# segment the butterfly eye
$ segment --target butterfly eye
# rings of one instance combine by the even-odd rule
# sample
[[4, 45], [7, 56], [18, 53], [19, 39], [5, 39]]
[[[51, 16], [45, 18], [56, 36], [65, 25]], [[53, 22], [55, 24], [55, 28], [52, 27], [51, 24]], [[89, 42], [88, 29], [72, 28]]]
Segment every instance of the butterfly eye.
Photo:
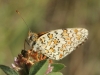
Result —
[[30, 40], [32, 40], [33, 35], [32, 37], [31, 35]]
[[32, 40], [33, 36], [29, 36], [28, 39], [29, 41], [33, 41], [33, 38]]

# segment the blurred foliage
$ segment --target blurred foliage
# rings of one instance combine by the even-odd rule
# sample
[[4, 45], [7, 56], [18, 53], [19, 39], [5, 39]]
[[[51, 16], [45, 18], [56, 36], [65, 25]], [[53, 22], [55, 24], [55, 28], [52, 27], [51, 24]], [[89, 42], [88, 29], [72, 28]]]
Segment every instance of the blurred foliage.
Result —
[[[27, 38], [28, 28], [20, 17], [20, 16], [14, 11], [19, 10], [26, 22], [29, 27], [34, 32], [41, 32], [56, 29], [78, 27], [83, 27], [88, 29], [89, 31], [89, 38], [83, 46], [74, 51], [69, 55], [65, 58], [57, 62], [61, 62], [63, 63], [67, 66], [65, 70], [64, 68], [62, 71], [64, 75], [99, 75], [100, 73], [100, 40], [100, 28], [99, 30], [100, 22], [100, 0], [16, 0], [18, 1], [10, 0], [0, 0], [0, 64], [10, 65], [13, 61], [13, 59], [19, 52], [20, 54], [21, 49], [23, 49], [23, 46], [25, 38]], [[5, 74], [0, 71], [0, 75], [4, 75]]]

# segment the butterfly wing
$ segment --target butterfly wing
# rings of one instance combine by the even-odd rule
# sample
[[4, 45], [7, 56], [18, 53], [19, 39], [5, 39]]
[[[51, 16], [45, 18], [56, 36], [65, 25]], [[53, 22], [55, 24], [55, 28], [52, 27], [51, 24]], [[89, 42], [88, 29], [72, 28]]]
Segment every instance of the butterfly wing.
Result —
[[83, 28], [69, 28], [65, 29], [60, 29], [51, 31], [39, 37], [37, 41], [36, 42], [36, 43], [33, 48], [33, 50], [38, 51], [38, 50], [42, 52], [41, 53], [45, 55], [51, 59], [58, 60], [62, 59], [63, 58], [69, 54], [74, 50], [76, 49], [76, 47], [83, 43], [85, 40], [86, 39], [87, 39], [88, 34], [88, 30], [87, 30]]
[[38, 37], [39, 37], [49, 32], [40, 32], [42, 33], [38, 33]]

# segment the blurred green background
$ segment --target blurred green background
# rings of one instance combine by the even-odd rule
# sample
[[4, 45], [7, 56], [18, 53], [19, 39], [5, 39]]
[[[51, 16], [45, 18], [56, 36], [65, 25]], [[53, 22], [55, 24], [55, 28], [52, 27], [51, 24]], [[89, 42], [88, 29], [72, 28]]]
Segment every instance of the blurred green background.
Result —
[[[19, 10], [26, 22], [33, 32], [40, 32], [47, 31], [51, 30], [64, 28], [83, 27], [89, 30], [89, 36], [87, 41], [80, 47], [65, 58], [57, 62], [59, 62], [64, 63], [66, 66], [67, 67], [63, 69], [62, 72], [64, 75], [100, 75], [100, 0], [16, 0], [0, 0], [0, 64], [5, 64], [3, 65], [11, 66], [11, 63], [13, 63], [14, 57], [15, 57], [20, 53], [23, 48], [23, 46], [25, 38], [27, 38], [28, 29], [27, 27], [21, 18], [16, 12], [16, 10]], [[0, 75], [5, 75], [1, 70], [0, 71]]]

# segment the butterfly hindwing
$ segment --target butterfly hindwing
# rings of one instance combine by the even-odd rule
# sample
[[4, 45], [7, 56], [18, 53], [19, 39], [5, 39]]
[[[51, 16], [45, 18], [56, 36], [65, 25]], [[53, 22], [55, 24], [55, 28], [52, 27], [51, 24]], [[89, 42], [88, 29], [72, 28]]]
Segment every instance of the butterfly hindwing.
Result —
[[34, 46], [33, 50], [38, 51], [39, 49], [42, 53], [43, 54], [50, 58], [51, 59], [58, 60], [63, 58], [69, 54], [74, 50], [75, 50], [77, 46], [78, 46], [84, 42], [88, 35], [88, 31], [86, 29], [82, 28], [65, 28], [67, 29], [63, 29], [53, 30], [40, 36], [37, 40], [35, 45]]

